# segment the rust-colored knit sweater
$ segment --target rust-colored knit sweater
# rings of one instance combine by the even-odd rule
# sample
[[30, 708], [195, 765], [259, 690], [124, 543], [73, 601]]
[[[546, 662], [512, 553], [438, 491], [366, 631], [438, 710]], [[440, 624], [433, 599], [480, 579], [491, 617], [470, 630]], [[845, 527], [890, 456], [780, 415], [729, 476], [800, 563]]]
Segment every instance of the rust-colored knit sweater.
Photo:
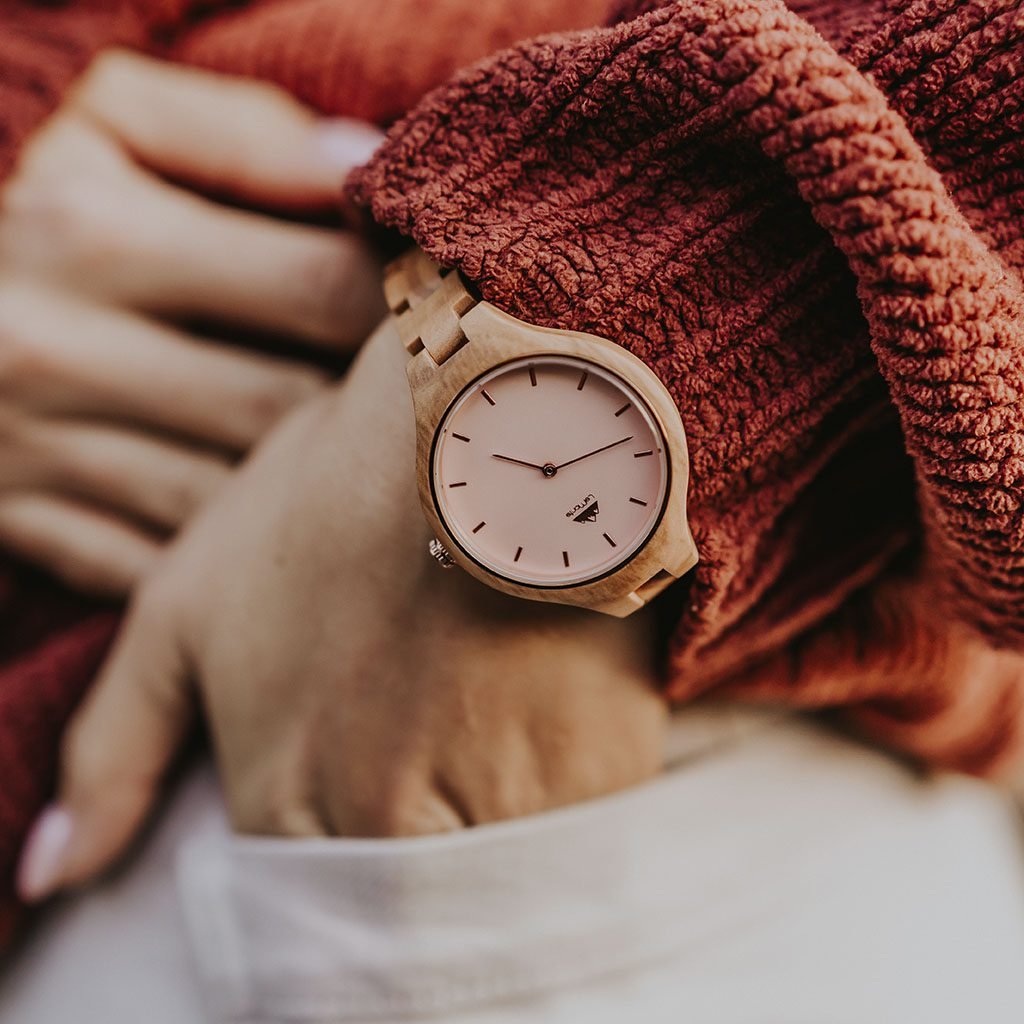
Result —
[[[670, 663], [672, 693], [681, 700], [712, 689], [803, 705], [850, 707], [874, 733], [934, 762], [986, 773], [1005, 767], [1024, 741], [1024, 661], [1007, 653], [982, 677], [984, 641], [1010, 650], [1024, 647], [1024, 150], [1022, 139], [1024, 20], [1020, 0], [799, 4], [832, 42], [780, 0], [634, 1], [611, 28], [529, 42], [485, 61], [434, 93], [394, 131], [376, 159], [353, 179], [354, 193], [374, 214], [477, 282], [484, 296], [528, 321], [611, 336], [655, 368], [678, 400], [691, 448], [690, 519], [701, 555], [676, 629]], [[916, 546], [917, 586], [871, 591], [855, 605], [868, 619], [858, 638], [845, 607], [835, 637], [798, 650], [792, 643], [866, 582], [882, 578], [895, 552]], [[781, 648], [814, 656], [807, 665], [748, 668]], [[943, 631], [971, 653], [972, 673], [952, 672]]]
[[[672, 693], [683, 699], [711, 689], [803, 705], [855, 708], [861, 724], [907, 752], [984, 773], [998, 768], [1022, 746], [1024, 676], [1018, 656], [1007, 653], [991, 676], [951, 671], [987, 662], [989, 641], [1010, 649], [1024, 644], [1024, 428], [1020, 267], [1024, 264], [1024, 22], [1016, 0], [711, 0], [631, 4], [612, 27], [548, 37], [489, 58], [432, 95], [396, 129], [384, 151], [354, 186], [376, 215], [476, 281], [487, 297], [528, 320], [613, 336], [656, 368], [680, 402], [694, 461], [690, 512], [703, 560], [693, 580], [674, 589], [681, 607], [671, 655]], [[111, 41], [154, 49], [195, 64], [277, 80], [320, 110], [389, 119], [461, 64], [533, 32], [600, 22], [606, 5], [472, 0], [263, 0], [245, 5], [181, 0], [80, 0], [62, 5], [11, 3], [0, 14], [0, 171], [10, 168], [18, 146], [97, 47]], [[24, 622], [0, 644], [0, 774], [16, 783], [0, 791], [0, 871], [10, 870], [18, 836], [45, 795], [57, 732], [102, 651], [114, 622], [46, 588], [40, 616], [19, 575], [5, 585]], [[947, 645], [931, 642], [943, 633], [901, 629], [908, 610], [931, 602], [948, 618]], [[782, 673], [768, 657], [797, 638], [805, 663], [835, 671]], [[917, 575], [909, 584], [890, 565], [895, 554], [910, 550]]]

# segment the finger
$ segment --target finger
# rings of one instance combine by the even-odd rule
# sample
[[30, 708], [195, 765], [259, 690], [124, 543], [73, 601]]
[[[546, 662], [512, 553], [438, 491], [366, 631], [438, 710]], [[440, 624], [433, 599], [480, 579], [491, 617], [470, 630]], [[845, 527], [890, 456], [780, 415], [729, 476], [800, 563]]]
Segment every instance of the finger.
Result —
[[132, 258], [111, 263], [116, 270], [99, 283], [106, 297], [143, 311], [180, 317], [195, 316], [249, 326], [332, 348], [350, 349], [361, 343], [385, 313], [379, 266], [367, 243], [352, 233], [285, 222], [262, 215], [231, 209], [154, 181], [137, 187], [150, 193], [124, 227], [122, 243]]
[[[0, 259], [35, 276], [58, 282], [66, 289], [124, 307], [180, 317], [195, 316], [254, 327], [332, 347], [351, 348], [359, 344], [385, 313], [379, 266], [367, 243], [353, 233], [298, 224], [219, 205], [131, 167], [78, 177], [66, 173], [66, 163], [82, 147], [75, 143], [55, 170], [29, 177], [5, 193], [5, 218], [0, 227]], [[82, 126], [65, 117], [64, 134], [89, 136]]]
[[29, 485], [102, 504], [166, 530], [176, 530], [212, 498], [231, 471], [225, 460], [173, 443], [119, 428], [76, 421], [28, 421], [19, 432], [19, 449], [29, 466]]
[[59, 497], [37, 493], [18, 493], [0, 496], [0, 546], [54, 574], [74, 588], [108, 596], [123, 596], [153, 568], [160, 551], [159, 542], [139, 529], [105, 512]]
[[326, 374], [304, 365], [205, 341], [134, 315], [89, 304], [37, 286], [7, 285], [0, 295], [0, 396], [23, 408], [54, 415], [78, 415], [127, 420], [235, 451], [245, 451], [291, 409], [325, 387]]
[[57, 802], [40, 817], [26, 846], [17, 877], [22, 898], [35, 902], [57, 890], [87, 880], [114, 862], [136, 835], [156, 797], [162, 778], [194, 716], [193, 697], [188, 685], [187, 666], [174, 631], [174, 615], [166, 608], [156, 608], [145, 590], [128, 618], [113, 652], [86, 701], [73, 720], [63, 742], [61, 775]]
[[351, 168], [367, 161], [381, 141], [382, 133], [367, 124], [344, 120], [323, 123], [284, 91], [270, 85], [186, 68], [123, 52], [112, 52], [97, 60], [76, 94], [76, 102], [111, 132], [138, 160], [169, 176], [264, 205], [289, 208], [334, 207], [339, 204], [343, 180]]

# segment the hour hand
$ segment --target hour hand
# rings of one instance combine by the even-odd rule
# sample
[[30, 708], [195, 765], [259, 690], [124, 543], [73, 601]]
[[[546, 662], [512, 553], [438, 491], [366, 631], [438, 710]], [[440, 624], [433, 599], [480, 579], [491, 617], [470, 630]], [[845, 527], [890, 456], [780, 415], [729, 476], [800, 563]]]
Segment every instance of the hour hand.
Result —
[[544, 472], [546, 468], [545, 465], [532, 463], [527, 461], [500, 454], [492, 454], [492, 457], [504, 461], [532, 468]]

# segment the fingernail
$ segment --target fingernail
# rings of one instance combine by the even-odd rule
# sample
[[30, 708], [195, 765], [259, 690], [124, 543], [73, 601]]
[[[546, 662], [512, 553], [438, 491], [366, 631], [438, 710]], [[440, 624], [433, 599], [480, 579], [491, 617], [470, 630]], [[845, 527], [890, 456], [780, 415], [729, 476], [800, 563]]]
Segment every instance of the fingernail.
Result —
[[356, 120], [340, 118], [322, 122], [317, 129], [316, 143], [322, 158], [334, 168], [346, 172], [356, 166], [366, 163], [373, 155], [383, 140], [383, 134], [372, 126]]
[[58, 887], [62, 863], [72, 835], [73, 827], [72, 817], [68, 811], [57, 805], [52, 805], [44, 810], [37, 819], [29, 835], [19, 864], [17, 880], [17, 891], [23, 900], [30, 903], [37, 902], [48, 896]]

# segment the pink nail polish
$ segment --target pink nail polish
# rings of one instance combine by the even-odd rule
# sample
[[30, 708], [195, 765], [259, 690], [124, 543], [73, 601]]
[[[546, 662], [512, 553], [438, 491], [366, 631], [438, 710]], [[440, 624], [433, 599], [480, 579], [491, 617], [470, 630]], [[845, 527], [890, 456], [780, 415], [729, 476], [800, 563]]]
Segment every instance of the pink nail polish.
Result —
[[351, 119], [338, 118], [321, 122], [317, 129], [316, 143], [321, 157], [332, 167], [345, 174], [354, 167], [365, 163], [369, 160], [380, 145], [383, 139], [382, 133], [370, 125]]
[[58, 805], [51, 805], [40, 814], [32, 828], [22, 853], [17, 876], [17, 891], [23, 900], [30, 903], [42, 900], [55, 890], [60, 880], [60, 869], [74, 828], [70, 813]]

